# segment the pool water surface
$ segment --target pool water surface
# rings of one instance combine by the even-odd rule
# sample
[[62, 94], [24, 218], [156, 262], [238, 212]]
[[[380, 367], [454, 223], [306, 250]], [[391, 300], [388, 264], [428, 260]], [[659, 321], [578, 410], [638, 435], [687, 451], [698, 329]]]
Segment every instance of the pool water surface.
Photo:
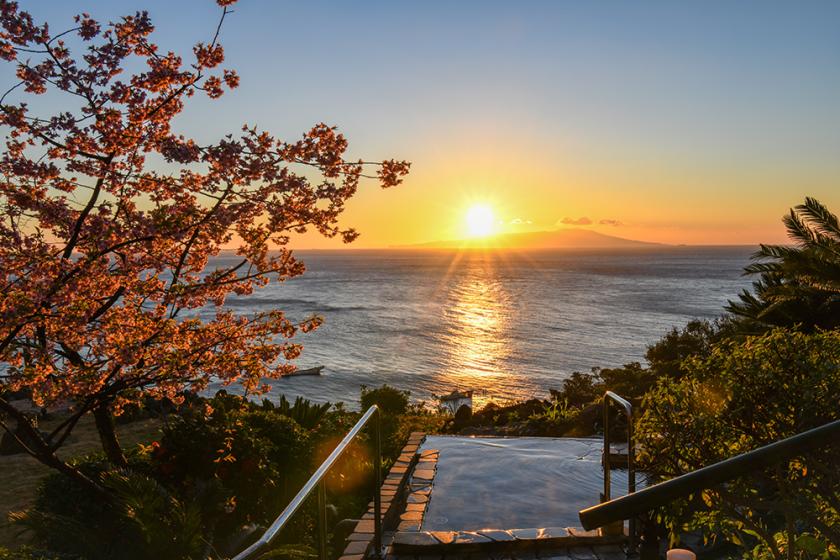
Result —
[[[429, 435], [421, 446], [421, 451], [435, 449], [440, 451], [429, 500], [420, 528], [424, 531], [471, 531], [490, 528], [503, 529], [549, 527], [579, 527], [578, 511], [598, 503], [603, 487], [603, 470], [601, 464], [602, 441], [594, 438], [562, 438], [528, 437], [502, 438], [488, 437], [439, 436]], [[612, 498], [625, 494], [627, 490], [627, 472], [622, 469], [612, 469]], [[637, 487], [641, 487], [641, 476], [637, 472]]]

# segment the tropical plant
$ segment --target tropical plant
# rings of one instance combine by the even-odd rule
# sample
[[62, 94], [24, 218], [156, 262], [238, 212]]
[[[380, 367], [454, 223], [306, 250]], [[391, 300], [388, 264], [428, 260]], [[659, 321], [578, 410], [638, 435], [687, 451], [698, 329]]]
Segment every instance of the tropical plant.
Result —
[[[0, 0], [0, 58], [14, 66], [18, 80], [0, 99], [0, 120], [6, 147], [0, 162], [0, 361], [6, 364], [0, 377], [0, 412], [26, 432], [27, 450], [37, 459], [108, 497], [105, 489], [56, 454], [84, 414], [94, 413], [104, 452], [115, 465], [127, 465], [111, 419], [126, 405], [148, 397], [179, 401], [184, 391], [203, 391], [212, 380], [241, 384], [251, 393], [266, 389], [261, 380], [289, 373], [302, 347], [290, 339], [321, 324], [318, 316], [295, 322], [276, 310], [239, 315], [223, 307], [227, 295], [246, 295], [273, 279], [281, 281], [304, 273], [304, 266], [290, 251], [291, 236], [310, 229], [351, 242], [358, 232], [338, 225], [346, 201], [355, 194], [362, 178], [372, 176], [385, 188], [399, 184], [408, 170], [408, 163], [390, 160], [373, 163], [345, 159], [349, 142], [332, 127], [320, 123], [294, 142], [284, 142], [252, 125], [207, 145], [173, 130], [174, 120], [194, 94], [204, 93], [214, 100], [240, 83], [235, 71], [219, 69], [224, 60], [219, 31], [235, 0], [217, 0], [221, 17], [210, 40], [196, 44], [190, 63], [150, 42], [154, 28], [146, 11], [104, 25], [82, 13], [72, 29], [57, 34], [9, 0]], [[67, 403], [74, 407], [71, 415], [45, 437], [3, 393], [22, 389], [38, 407]], [[55, 114], [35, 115], [30, 97], [47, 93], [67, 102]], [[208, 260], [227, 246], [236, 247], [231, 257], [208, 269]]]
[[[678, 380], [664, 377], [644, 401], [644, 413], [636, 428], [643, 469], [660, 478], [674, 477], [840, 418], [837, 402], [837, 389], [840, 385], [840, 331], [805, 333], [789, 329], [775, 329], [763, 335], [723, 341], [714, 346], [708, 356], [691, 358], [684, 365], [685, 376]], [[688, 530], [702, 530], [709, 541], [733, 543], [754, 558], [836, 558], [840, 553], [840, 482], [836, 475], [840, 446], [834, 444], [705, 491], [687, 500], [676, 500], [661, 514], [675, 536]]]
[[571, 405], [567, 399], [554, 399], [544, 403], [543, 407], [540, 411], [532, 413], [526, 421], [530, 431], [538, 435], [559, 436], [563, 435], [570, 429], [580, 413], [580, 408]]
[[41, 500], [38, 506], [26, 511], [11, 514], [10, 519], [19, 526], [34, 533], [38, 541], [48, 546], [51, 550], [87, 560], [105, 560], [116, 557], [130, 559], [159, 558], [163, 560], [195, 560], [207, 558], [212, 550], [210, 543], [204, 538], [205, 530], [200, 502], [196, 500], [180, 500], [153, 478], [131, 471], [103, 471], [97, 479], [113, 494], [113, 500], [103, 508], [97, 508], [89, 492], [71, 490], [81, 502], [60, 504], [62, 499], [48, 503]]
[[[73, 467], [104, 486], [112, 498], [102, 501], [91, 489], [57, 472], [45, 478], [33, 508], [15, 515], [18, 526], [30, 530], [35, 543], [50, 550], [89, 560], [104, 558], [190, 558], [229, 557], [245, 547], [251, 534], [265, 528], [285, 506], [315, 468], [360, 415], [339, 408], [328, 412], [309, 431], [274, 407], [221, 391], [212, 399], [191, 397], [163, 423], [161, 438], [128, 454], [130, 469], [115, 469], [102, 453], [74, 460]], [[352, 446], [327, 478], [329, 504], [337, 519], [359, 517], [368, 503], [374, 476], [368, 442], [363, 438]], [[315, 503], [311, 500], [298, 512], [278, 538], [280, 547], [272, 557], [305, 558], [314, 539]]]
[[758, 331], [774, 326], [799, 326], [809, 331], [819, 328], [831, 329], [840, 327], [840, 224], [836, 215], [814, 198], [808, 197], [804, 203], [790, 210], [783, 220], [793, 246], [775, 245], [761, 245], [760, 250], [753, 255], [754, 262], [745, 268], [745, 273], [760, 276], [753, 284], [752, 292], [744, 289], [737, 302], [730, 301], [727, 310], [743, 319], [742, 323], [747, 330]]
[[263, 404], [263, 408], [275, 411], [294, 420], [297, 424], [306, 429], [314, 429], [332, 406], [331, 403], [318, 404], [299, 396], [295, 399], [294, 404], [290, 404], [285, 395], [281, 395], [279, 400], [276, 405], [268, 399], [264, 400]]

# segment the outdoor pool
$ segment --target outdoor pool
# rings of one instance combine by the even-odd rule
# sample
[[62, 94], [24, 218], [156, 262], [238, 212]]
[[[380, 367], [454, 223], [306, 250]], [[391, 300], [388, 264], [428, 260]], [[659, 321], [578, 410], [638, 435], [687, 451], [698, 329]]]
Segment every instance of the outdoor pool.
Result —
[[[598, 503], [603, 486], [603, 470], [601, 464], [602, 441], [594, 438], [567, 438], [521, 437], [509, 438], [446, 436], [428, 436], [420, 450], [439, 449], [439, 457], [427, 506], [420, 529], [424, 531], [470, 531], [489, 528], [502, 529], [549, 527], [579, 527], [578, 510]], [[627, 492], [627, 470], [612, 469], [612, 492], [614, 498]], [[641, 476], [637, 472], [637, 487], [641, 487]]]

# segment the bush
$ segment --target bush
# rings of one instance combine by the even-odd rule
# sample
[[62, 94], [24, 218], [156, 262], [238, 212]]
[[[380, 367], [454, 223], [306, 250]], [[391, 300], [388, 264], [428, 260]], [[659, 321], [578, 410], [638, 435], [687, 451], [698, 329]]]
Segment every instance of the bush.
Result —
[[[117, 517], [109, 504], [91, 493], [90, 489], [61, 474], [51, 474], [41, 482], [34, 507], [25, 512], [17, 512], [10, 515], [11, 520], [33, 533], [35, 542], [55, 552], [91, 560], [118, 557], [124, 544], [131, 551], [135, 550], [125, 520]], [[101, 454], [75, 459], [72, 464], [91, 479], [99, 480], [111, 466]]]
[[89, 560], [109, 560], [113, 558], [136, 560], [155, 558], [162, 560], [200, 560], [208, 557], [211, 542], [204, 537], [213, 533], [205, 526], [201, 500], [189, 498], [180, 499], [154, 479], [137, 471], [102, 471], [108, 465], [102, 458], [94, 458], [80, 464], [80, 468], [88, 474], [99, 471], [98, 478], [111, 493], [112, 501], [106, 502], [68, 478], [56, 475], [49, 477], [41, 491], [36, 507], [26, 512], [12, 514], [11, 518], [18, 524], [33, 531], [39, 543], [69, 558]]
[[594, 370], [592, 374], [586, 374], [579, 372], [573, 372], [570, 377], [563, 380], [563, 384], [561, 390], [550, 389], [551, 400], [557, 402], [566, 402], [573, 406], [582, 406], [590, 403], [600, 398], [603, 393], [603, 388], [597, 375], [597, 370]]
[[[191, 398], [166, 420], [160, 441], [152, 442], [130, 457], [131, 472], [118, 472], [101, 456], [91, 456], [77, 461], [80, 470], [110, 488], [116, 499], [110, 504], [63, 475], [51, 475], [44, 482], [35, 507], [21, 516], [18, 522], [34, 530], [36, 541], [52, 550], [88, 560], [111, 558], [180, 558], [206, 558], [209, 544], [220, 554], [236, 553], [244, 547], [243, 534], [270, 523], [359, 416], [341, 409], [328, 413], [329, 405], [313, 405], [307, 401], [298, 401], [292, 406], [259, 405], [222, 391], [211, 399]], [[362, 438], [329, 478], [330, 498], [339, 516], [357, 517], [370, 498], [372, 479], [370, 455]], [[310, 543], [316, 513], [313, 504], [307, 503], [280, 537], [279, 542]], [[316, 424], [312, 430], [303, 429], [289, 414]]]
[[366, 386], [362, 386], [361, 393], [361, 407], [363, 411], [375, 404], [379, 407], [383, 415], [387, 415], [394, 416], [403, 414], [408, 410], [410, 395], [410, 391], [402, 391], [390, 386], [384, 384], [380, 388], [370, 389]]
[[528, 418], [529, 426], [535, 435], [548, 436], [562, 436], [574, 425], [580, 413], [580, 409], [572, 405], [566, 400], [555, 400], [545, 403], [543, 410], [533, 414]]
[[272, 408], [257, 406], [240, 397], [220, 393], [217, 397], [183, 409], [164, 426], [161, 440], [148, 450], [155, 476], [182, 494], [200, 494], [206, 501], [207, 524], [214, 527], [217, 535], [232, 536], [243, 526], [252, 523], [268, 523], [279, 511], [279, 507], [288, 502], [302, 479], [309, 474], [312, 451], [310, 434], [289, 417]]
[[23, 547], [13, 551], [6, 548], [0, 547], [0, 560], [71, 560], [71, 558], [67, 556], [63, 556], [52, 552], [38, 551], [29, 547]]
[[[643, 453], [639, 460], [646, 470], [665, 479], [676, 476], [840, 418], [836, 400], [840, 383], [840, 332], [836, 331], [809, 335], [780, 328], [763, 336], [715, 344], [706, 358], [692, 358], [683, 364], [685, 375], [681, 380], [665, 379], [645, 400], [645, 411], [636, 429]], [[702, 493], [699, 500], [676, 502], [663, 516], [673, 534], [685, 528], [703, 530], [710, 540], [727, 541], [748, 549], [753, 557], [799, 558], [822, 555], [826, 557], [840, 555], [840, 512], [840, 480], [835, 476], [840, 450], [836, 444]]]
[[681, 329], [674, 328], [657, 342], [648, 347], [645, 356], [650, 368], [658, 377], [665, 376], [675, 378], [680, 378], [686, 374], [683, 364], [688, 358], [699, 356], [708, 356], [714, 344], [734, 335], [735, 325], [731, 318], [722, 318], [715, 321], [693, 320]]
[[617, 368], [593, 368], [590, 374], [574, 372], [569, 378], [565, 379], [560, 390], [550, 390], [551, 398], [553, 402], [563, 402], [578, 408], [600, 400], [605, 391], [610, 390], [630, 400], [639, 401], [656, 383], [658, 376], [654, 370], [642, 367], [639, 362], [633, 362]]

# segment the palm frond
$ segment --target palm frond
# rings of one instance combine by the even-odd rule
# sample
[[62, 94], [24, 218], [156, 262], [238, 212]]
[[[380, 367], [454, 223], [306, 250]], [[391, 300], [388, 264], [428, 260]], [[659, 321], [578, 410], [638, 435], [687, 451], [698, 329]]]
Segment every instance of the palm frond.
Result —
[[815, 234], [808, 226], [802, 218], [792, 209], [782, 220], [786, 228], [789, 237], [793, 239], [801, 247], [807, 247], [815, 242]]
[[813, 197], [806, 197], [805, 203], [797, 206], [796, 209], [797, 213], [805, 217], [808, 221], [810, 226], [817, 231], [828, 236], [833, 237], [834, 241], [840, 243], [840, 223], [837, 216], [829, 211], [828, 208]]

